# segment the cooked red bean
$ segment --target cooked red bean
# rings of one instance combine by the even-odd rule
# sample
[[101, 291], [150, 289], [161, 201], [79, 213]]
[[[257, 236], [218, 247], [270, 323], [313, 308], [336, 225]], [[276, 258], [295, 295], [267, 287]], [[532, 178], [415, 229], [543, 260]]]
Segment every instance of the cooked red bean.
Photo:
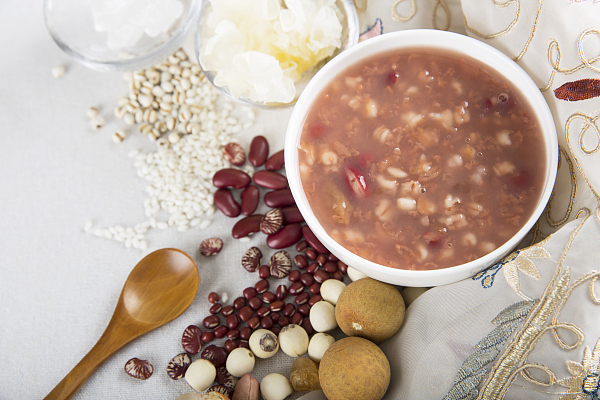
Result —
[[309, 336], [312, 336], [314, 332], [314, 330], [310, 322], [309, 318], [305, 318], [302, 323], [301, 325], [305, 330]]
[[256, 297], [257, 293], [257, 291], [255, 288], [251, 287], [247, 287], [247, 288], [243, 290], [243, 294], [244, 298], [248, 300], [254, 297]]
[[302, 324], [304, 318], [303, 317], [301, 314], [297, 313], [295, 313], [291, 318], [291, 322], [292, 324], [301, 325], [301, 322]]
[[329, 251], [318, 239], [314, 234], [308, 225], [305, 225], [302, 229], [302, 230], [304, 237], [310, 246], [315, 250], [320, 253], [328, 253]]
[[281, 208], [281, 209], [283, 216], [283, 223], [286, 224], [295, 223], [304, 221], [304, 219], [298, 207], [294, 205], [286, 207]]
[[246, 304], [246, 299], [243, 297], [237, 297], [233, 302], [233, 307], [237, 310], [239, 310], [243, 308]]
[[281, 316], [277, 322], [280, 327], [282, 328], [288, 325], [289, 325], [290, 322], [288, 317], [282, 316]]
[[270, 285], [268, 280], [264, 279], [262, 279], [255, 284], [255, 288], [257, 293], [261, 294], [267, 291], [268, 290]]
[[303, 282], [295, 282], [291, 284], [289, 288], [289, 294], [293, 296], [297, 295], [303, 292], [305, 288], [305, 286], [301, 283]]
[[311, 307], [318, 302], [322, 300], [322, 298], [319, 294], [313, 296], [309, 299], [307, 304]]
[[218, 188], [224, 188], [231, 187], [236, 189], [240, 189], [244, 188], [250, 184], [251, 180], [250, 176], [243, 171], [236, 169], [231, 168], [222, 169], [217, 171], [213, 177], [213, 185]]
[[240, 206], [233, 197], [232, 193], [227, 189], [218, 189], [214, 194], [214, 203], [217, 208], [225, 215], [231, 218], [234, 218], [240, 215], [241, 210]]
[[337, 267], [338, 269], [342, 274], [346, 274], [347, 272], [348, 267], [345, 263], [341, 261], [337, 261]]
[[293, 304], [289, 303], [284, 308], [282, 312], [284, 316], [288, 317], [288, 318], [294, 315], [296, 311], [296, 307]]
[[274, 324], [272, 319], [268, 316], [264, 316], [266, 317], [261, 318], [260, 324], [262, 329], [270, 329], [272, 328]]
[[327, 262], [327, 259], [325, 255], [323, 254], [319, 254], [316, 260], [319, 265], [322, 266]]
[[203, 319], [203, 324], [206, 328], [211, 329], [215, 328], [219, 325], [220, 321], [218, 316], [214, 315], [211, 315]]
[[248, 216], [252, 215], [257, 208], [260, 200], [260, 196], [259, 189], [253, 185], [248, 185], [241, 193], [241, 211], [244, 215]]
[[214, 331], [215, 337], [218, 339], [225, 337], [229, 329], [226, 326], [222, 325], [221, 325], [214, 329]]
[[331, 277], [328, 273], [323, 270], [319, 270], [314, 273], [314, 280], [319, 283], [322, 283], [327, 280], [331, 278]]
[[218, 302], [220, 298], [218, 293], [214, 292], [210, 292], [208, 296], [208, 301], [212, 304], [214, 304]]
[[249, 151], [248, 156], [248, 160], [256, 167], [263, 165], [267, 159], [269, 152], [269, 145], [267, 139], [260, 135], [253, 138], [251, 142]]
[[266, 241], [268, 246], [273, 249], [282, 249], [293, 245], [298, 242], [302, 236], [302, 230], [301, 225], [296, 223], [294, 224], [286, 225], [279, 231], [270, 235], [268, 235]]
[[235, 340], [231, 339], [227, 339], [229, 340], [226, 340], [223, 346], [224, 346], [225, 350], [229, 353], [235, 349], [238, 348], [238, 344]]
[[313, 295], [320, 294], [320, 284], [318, 283], [313, 283], [309, 288], [310, 293], [315, 294]]
[[271, 312], [270, 308], [265, 306], [266, 307], [261, 307], [261, 308], [257, 310], [257, 316], [261, 318], [269, 315]]
[[265, 164], [265, 168], [266, 170], [275, 171], [279, 170], [283, 167], [285, 162], [284, 157], [284, 150], [280, 150], [268, 158]]
[[264, 216], [260, 214], [255, 214], [240, 220], [233, 226], [232, 231], [232, 238], [239, 239], [260, 231], [260, 222]]
[[253, 315], [254, 314], [254, 310], [252, 310], [252, 308], [248, 306], [243, 306], [239, 311], [239, 319], [244, 322], [248, 321]]
[[306, 305], [308, 304], [304, 304], [299, 306], [298, 305], [297, 312], [300, 313], [302, 316], [307, 317], [308, 317], [310, 313], [310, 306]]
[[260, 297], [254, 297], [248, 301], [249, 306], [254, 310], [257, 310], [262, 307], [263, 301]]
[[277, 298], [275, 294], [271, 292], [266, 292], [262, 294], [262, 299], [265, 303], [269, 304], [277, 300]]
[[214, 340], [215, 339], [215, 335], [213, 332], [209, 331], [204, 331], [201, 338], [204, 343], [208, 343]]
[[297, 282], [300, 280], [301, 272], [302, 271], [297, 270], [293, 270], [288, 276], [288, 280], [292, 282]]
[[337, 264], [334, 262], [326, 262], [323, 266], [325, 271], [332, 274], [338, 271]]
[[281, 301], [282, 300], [283, 300], [287, 297], [288, 293], [288, 289], [287, 286], [283, 285], [279, 285], [277, 289], [276, 290], [276, 298]]
[[318, 254], [315, 250], [311, 248], [307, 248], [304, 253], [307, 259], [314, 261], [317, 259], [318, 255]]
[[230, 339], [238, 339], [240, 334], [240, 331], [236, 329], [232, 329], [228, 331], [226, 336]]
[[240, 348], [244, 348], [249, 349], [249, 341], [247, 340], [240, 340], [239, 342], [239, 346]]
[[313, 284], [314, 280], [313, 275], [312, 275], [308, 273], [302, 273], [300, 277], [300, 281], [306, 286], [310, 286]]
[[262, 265], [259, 267], [258, 274], [261, 279], [266, 279], [270, 277], [270, 267], [267, 265]]
[[319, 269], [319, 265], [316, 263], [311, 263], [307, 269], [307, 273], [313, 274], [317, 272]]
[[295, 201], [290, 188], [281, 189], [272, 191], [265, 194], [263, 198], [265, 204], [270, 207], [274, 208], [290, 206], [291, 205], [295, 205]]
[[272, 332], [276, 335], [278, 335], [280, 333], [281, 329], [280, 327], [274, 326], [269, 330]]
[[310, 293], [306, 292], [305, 292], [296, 296], [294, 299], [297, 305], [301, 305], [307, 303], [310, 298]]
[[224, 308], [223, 306], [222, 312], [221, 310], [222, 315], [227, 316], [232, 314], [234, 310], [234, 307], [232, 306], [225, 306]]
[[306, 240], [303, 240], [296, 244], [296, 250], [297, 252], [301, 252], [305, 250], [308, 246], [308, 242], [307, 244]]
[[282, 189], [288, 186], [288, 182], [286, 177], [279, 173], [271, 171], [262, 170], [254, 173], [253, 178], [254, 182], [259, 186], [269, 189]]
[[217, 304], [213, 304], [213, 306], [211, 306], [209, 310], [210, 314], [217, 314], [221, 312], [223, 307], [222, 306], [220, 303], [215, 303]]
[[240, 329], [240, 339], [245, 340], [249, 340], [250, 337], [252, 333], [252, 331], [251, 329], [247, 327], [244, 327]]
[[226, 319], [226, 324], [229, 329], [235, 329], [239, 326], [240, 318], [235, 314], [230, 314]]
[[332, 278], [341, 281], [343, 281], [343, 274], [341, 272], [337, 271], [333, 273]]
[[255, 316], [248, 320], [247, 325], [249, 328], [253, 330], [257, 328], [260, 324], [260, 317], [256, 316]]
[[286, 304], [282, 301], [276, 301], [270, 304], [270, 310], [274, 312], [277, 312], [282, 310], [285, 305]]

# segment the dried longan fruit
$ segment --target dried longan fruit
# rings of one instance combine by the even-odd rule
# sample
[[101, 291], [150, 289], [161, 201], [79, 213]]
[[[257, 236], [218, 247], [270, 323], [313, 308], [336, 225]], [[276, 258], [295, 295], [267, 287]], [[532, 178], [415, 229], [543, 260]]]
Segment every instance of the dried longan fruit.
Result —
[[308, 358], [300, 357], [295, 360], [292, 366], [292, 371], [290, 375], [290, 381], [295, 391], [306, 391], [321, 390], [319, 379], [318, 364]]

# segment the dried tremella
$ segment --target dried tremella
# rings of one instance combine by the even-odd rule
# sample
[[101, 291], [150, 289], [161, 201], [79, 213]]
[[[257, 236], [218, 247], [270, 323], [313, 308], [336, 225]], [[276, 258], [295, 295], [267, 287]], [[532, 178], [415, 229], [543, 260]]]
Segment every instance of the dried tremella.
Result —
[[153, 366], [149, 361], [145, 360], [141, 360], [137, 358], [132, 358], [125, 363], [124, 369], [127, 374], [133, 377], [141, 380], [145, 380], [149, 378], [153, 372]]
[[202, 347], [202, 332], [199, 327], [194, 325], [189, 325], [184, 331], [182, 337], [182, 346], [184, 350], [188, 353], [193, 354], [197, 354]]
[[232, 164], [238, 166], [243, 165], [246, 159], [246, 155], [244, 150], [240, 144], [231, 142], [225, 145], [223, 149], [224, 155], [227, 160]]
[[199, 247], [199, 251], [201, 255], [206, 256], [213, 256], [219, 253], [223, 247], [223, 243], [222, 239], [218, 238], [209, 238], [202, 241]]
[[292, 366], [292, 371], [290, 375], [290, 381], [295, 391], [306, 391], [321, 390], [319, 379], [318, 366], [315, 362], [308, 358], [300, 357], [295, 360]]
[[261, 232], [268, 235], [273, 234], [277, 232], [281, 229], [283, 222], [283, 214], [280, 208], [276, 208], [269, 211], [265, 214], [261, 220], [260, 224], [260, 228]]
[[261, 263], [262, 257], [262, 253], [259, 248], [255, 247], [250, 247], [252, 248], [248, 249], [242, 258], [241, 265], [242, 263], [243, 268], [252, 273], [256, 271]]
[[286, 251], [282, 250], [272, 255], [270, 262], [270, 270], [271, 276], [278, 278], [283, 278], [289, 275], [291, 271], [291, 259], [289, 255]]
[[166, 370], [169, 377], [173, 380], [178, 380], [184, 377], [188, 367], [191, 363], [191, 357], [186, 353], [181, 353], [172, 358], [167, 366]]

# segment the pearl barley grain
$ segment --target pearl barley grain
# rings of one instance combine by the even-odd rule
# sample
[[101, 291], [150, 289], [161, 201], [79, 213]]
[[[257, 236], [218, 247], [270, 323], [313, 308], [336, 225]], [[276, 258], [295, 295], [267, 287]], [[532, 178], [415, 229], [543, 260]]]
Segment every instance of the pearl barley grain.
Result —
[[57, 79], [61, 78], [65, 73], [66, 71], [66, 67], [63, 65], [59, 65], [52, 67], [51, 72], [53, 77]]

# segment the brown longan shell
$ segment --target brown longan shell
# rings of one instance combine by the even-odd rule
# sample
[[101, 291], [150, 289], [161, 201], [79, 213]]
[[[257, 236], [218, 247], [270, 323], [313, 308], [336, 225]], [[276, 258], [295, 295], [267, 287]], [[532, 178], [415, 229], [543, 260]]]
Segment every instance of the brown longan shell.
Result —
[[338, 325], [346, 335], [366, 338], [374, 342], [378, 342], [388, 339], [398, 331], [404, 319], [405, 311], [405, 305], [402, 296], [395, 286], [369, 278], [362, 278], [350, 284], [343, 290], [338, 299], [335, 310], [335, 314]]
[[391, 373], [389, 362], [385, 355], [377, 345], [370, 341], [359, 337], [348, 337], [337, 341], [326, 351], [319, 365], [319, 380], [323, 391], [328, 400], [380, 400], [385, 394], [389, 386]]

